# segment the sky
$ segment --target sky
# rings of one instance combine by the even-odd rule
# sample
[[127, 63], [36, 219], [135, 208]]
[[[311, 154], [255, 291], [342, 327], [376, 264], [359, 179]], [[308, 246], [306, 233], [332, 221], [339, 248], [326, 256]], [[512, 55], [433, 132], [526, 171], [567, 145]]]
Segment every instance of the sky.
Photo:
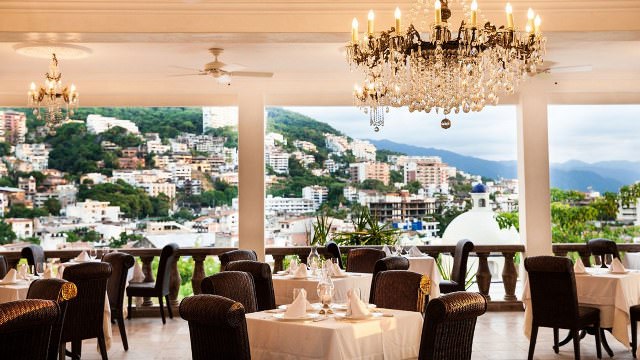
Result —
[[[391, 109], [385, 117], [385, 125], [377, 134], [369, 124], [369, 117], [356, 107], [287, 107], [287, 109], [298, 112], [327, 123], [351, 137], [365, 139], [386, 139], [396, 142], [425, 147], [433, 147], [490, 160], [517, 160], [517, 137], [516, 107], [512, 105], [488, 106], [479, 113], [459, 114], [451, 114], [447, 116], [453, 125], [447, 130], [440, 128], [440, 121], [445, 117], [434, 113], [426, 114], [419, 112], [411, 113], [405, 109]], [[551, 105], [549, 109], [549, 141], [550, 163], [557, 163], [572, 160], [579, 160], [591, 163], [599, 161], [618, 160], [640, 161], [640, 105]]]

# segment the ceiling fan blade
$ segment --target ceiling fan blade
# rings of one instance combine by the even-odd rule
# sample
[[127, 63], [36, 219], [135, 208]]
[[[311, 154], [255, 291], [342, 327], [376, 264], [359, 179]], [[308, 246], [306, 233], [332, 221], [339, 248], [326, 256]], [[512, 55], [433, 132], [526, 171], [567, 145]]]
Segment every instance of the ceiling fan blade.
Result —
[[577, 65], [575, 66], [566, 66], [552, 67], [542, 70], [543, 72], [552, 73], [566, 73], [587, 72], [591, 72], [593, 69], [592, 65]]
[[269, 78], [273, 77], [274, 74], [270, 72], [258, 72], [240, 71], [231, 72], [232, 77], [233, 76], [248, 77], [258, 77]]
[[197, 73], [181, 74], [174, 74], [166, 75], [169, 77], [178, 77], [193, 76], [204, 75], [208, 75], [204, 72], [199, 72], [201, 73]]
[[187, 67], [171, 65], [168, 67], [175, 68], [185, 70], [195, 71], [199, 72], [203, 70], [200, 69]]
[[246, 67], [242, 65], [238, 64], [225, 64], [225, 65], [220, 68], [220, 69], [225, 71], [228, 72], [232, 72], [241, 71], [245, 69], [246, 69]]

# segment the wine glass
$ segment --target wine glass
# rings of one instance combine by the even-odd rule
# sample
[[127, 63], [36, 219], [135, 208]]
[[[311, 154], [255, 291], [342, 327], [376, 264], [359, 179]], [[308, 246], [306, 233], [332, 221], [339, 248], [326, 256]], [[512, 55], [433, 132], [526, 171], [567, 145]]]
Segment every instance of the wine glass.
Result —
[[318, 314], [323, 315], [332, 314], [333, 312], [330, 307], [331, 302], [333, 297], [335, 288], [333, 282], [328, 274], [324, 270], [322, 277], [317, 286], [317, 294], [322, 304], [322, 308]]
[[402, 255], [403, 247], [399, 242], [396, 242], [394, 246], [395, 252], [396, 252], [396, 256], [398, 256]]

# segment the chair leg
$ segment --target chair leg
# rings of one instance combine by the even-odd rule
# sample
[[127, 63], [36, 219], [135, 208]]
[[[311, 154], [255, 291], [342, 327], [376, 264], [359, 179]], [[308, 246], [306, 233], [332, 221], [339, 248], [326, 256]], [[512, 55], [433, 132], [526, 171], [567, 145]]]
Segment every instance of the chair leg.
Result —
[[108, 360], [108, 356], [106, 348], [106, 344], [104, 334], [100, 334], [102, 335], [98, 335], [97, 341], [99, 346], [102, 359], [103, 360]]
[[171, 303], [168, 295], [165, 296], [166, 302], [166, 304], [170, 320], [171, 319], [173, 319], [172, 309], [171, 307]]
[[81, 358], [82, 345], [82, 341], [80, 340], [76, 340], [71, 342], [72, 346], [71, 345], [72, 351], [72, 353], [78, 357], [79, 358]]
[[160, 312], [163, 324], [163, 325], [166, 324], [165, 316], [163, 306], [163, 297], [161, 296], [159, 296], [159, 302]]
[[537, 325], [532, 325], [531, 335], [530, 340], [529, 351], [528, 356], [528, 360], [533, 360], [533, 356], [537, 339], [538, 327]]
[[123, 345], [125, 351], [128, 351], [129, 345], [128, 347], [128, 342], [126, 332], [124, 320], [122, 316], [122, 314], [121, 314], [116, 318], [118, 325]]
[[599, 321], [594, 324], [595, 332], [596, 349], [597, 353], [597, 358], [600, 359], [602, 358], [601, 347], [601, 330], [599, 325]]
[[601, 339], [602, 346], [605, 350], [609, 356], [609, 357], [613, 357], [615, 355], [614, 354], [611, 348], [610, 348], [606, 339], [605, 333], [604, 329], [600, 328], [599, 327], [599, 331]]
[[632, 356], [636, 359], [637, 341], [637, 322], [636, 320], [632, 318], [631, 321], [631, 333], [632, 337], [631, 348]]
[[130, 320], [132, 315], [132, 296], [128, 296], [128, 310], [127, 319]]
[[559, 352], [559, 347], [558, 342], [559, 344], [559, 329], [557, 328], [553, 328], [554, 343], [553, 348], [554, 351], [557, 355]]
[[61, 343], [59, 347], [59, 354], [58, 359], [61, 360], [65, 360], [66, 347], [66, 343]]
[[571, 329], [572, 339], [573, 337], [574, 353], [574, 359], [579, 360], [580, 358], [580, 338], [579, 331], [576, 329], [572, 330]]

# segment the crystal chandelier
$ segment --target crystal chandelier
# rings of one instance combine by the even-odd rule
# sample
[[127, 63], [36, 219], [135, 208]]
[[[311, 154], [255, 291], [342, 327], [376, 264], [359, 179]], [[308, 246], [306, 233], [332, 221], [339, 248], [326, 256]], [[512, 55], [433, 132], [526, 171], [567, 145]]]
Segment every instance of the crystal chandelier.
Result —
[[39, 120], [43, 118], [43, 111], [44, 113], [45, 127], [50, 133], [55, 132], [55, 128], [61, 124], [64, 120], [69, 120], [69, 116], [72, 116], [79, 103], [79, 95], [74, 84], [69, 87], [63, 85], [61, 79], [62, 74], [59, 71], [57, 58], [54, 52], [49, 68], [49, 72], [45, 74], [45, 84], [38, 87], [32, 81], [28, 95], [28, 103], [29, 107], [33, 108], [33, 113]]
[[[347, 44], [347, 60], [352, 70], [360, 71], [364, 76], [363, 84], [354, 86], [354, 103], [370, 115], [370, 123], [377, 132], [384, 123], [384, 113], [389, 111], [389, 107], [407, 107], [409, 111], [440, 112], [444, 114], [474, 111], [481, 111], [486, 104], [498, 104], [500, 94], [512, 94], [528, 73], [534, 74], [538, 65], [542, 64], [546, 40], [540, 31], [541, 19], [530, 8], [524, 32], [514, 27], [511, 4], [506, 5], [507, 25], [498, 27], [487, 21], [482, 26], [478, 26], [478, 8], [476, 0], [471, 5], [470, 10], [458, 29], [454, 38], [447, 22], [451, 16], [447, 0], [434, 0], [434, 21], [427, 34], [422, 33], [412, 24], [402, 31], [400, 8], [395, 9], [395, 27], [378, 34], [374, 33], [374, 14], [371, 10], [368, 15], [367, 32], [360, 38], [357, 18], [352, 19], [352, 40]], [[422, 6], [424, 0], [418, 0], [418, 6]]]

